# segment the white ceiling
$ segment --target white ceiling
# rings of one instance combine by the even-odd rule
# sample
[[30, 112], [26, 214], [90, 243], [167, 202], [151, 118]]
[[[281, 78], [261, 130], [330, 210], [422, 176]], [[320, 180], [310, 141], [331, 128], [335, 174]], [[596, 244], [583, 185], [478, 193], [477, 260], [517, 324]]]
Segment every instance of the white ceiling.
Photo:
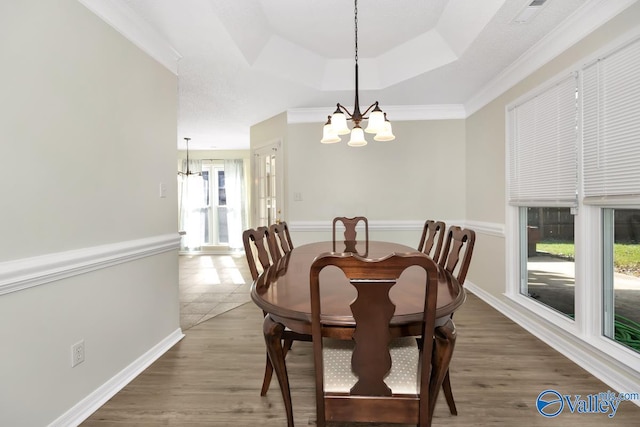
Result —
[[[140, 27], [145, 26], [176, 52], [179, 87], [178, 148], [184, 148], [183, 137], [191, 137], [190, 149], [248, 149], [250, 126], [285, 111], [312, 112], [318, 117], [318, 140], [324, 120], [338, 101], [352, 110], [354, 99], [354, 25], [353, 0], [79, 0], [86, 3], [115, 5]], [[470, 102], [508, 68], [524, 58], [553, 32], [586, 8], [598, 3], [601, 9], [634, 1], [624, 0], [602, 0], [548, 0], [530, 22], [523, 24], [513, 23], [514, 18], [533, 0], [360, 0], [358, 8], [358, 36], [360, 99], [363, 108], [377, 100], [394, 121], [393, 111], [408, 108], [444, 108], [452, 106], [468, 110]]]

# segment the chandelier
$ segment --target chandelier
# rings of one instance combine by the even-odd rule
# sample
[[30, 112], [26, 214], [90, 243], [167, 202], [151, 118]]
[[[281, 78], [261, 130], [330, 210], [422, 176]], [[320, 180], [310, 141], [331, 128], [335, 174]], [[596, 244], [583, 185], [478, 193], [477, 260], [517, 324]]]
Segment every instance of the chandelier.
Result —
[[193, 172], [190, 170], [189, 161], [189, 151], [188, 144], [191, 138], [185, 137], [184, 139], [186, 143], [186, 172], [180, 171], [178, 171], [178, 176], [191, 176], [193, 175], [202, 176], [202, 172]]
[[[371, 105], [361, 114], [359, 105], [358, 82], [358, 13], [357, 0], [354, 0], [355, 54], [355, 100], [353, 113], [349, 112], [350, 111], [338, 102], [335, 112], [328, 117], [323, 129], [323, 135], [321, 142], [326, 144], [335, 143], [342, 141], [340, 135], [352, 134], [347, 145], [354, 147], [365, 146], [367, 142], [364, 137], [364, 132], [375, 134], [374, 140], [379, 141], [390, 141], [395, 139], [392, 130], [391, 125], [387, 118], [385, 113], [380, 109], [377, 101]], [[360, 125], [363, 120], [367, 120], [367, 127], [363, 130]], [[351, 120], [354, 125], [351, 131], [347, 125], [347, 120]]]

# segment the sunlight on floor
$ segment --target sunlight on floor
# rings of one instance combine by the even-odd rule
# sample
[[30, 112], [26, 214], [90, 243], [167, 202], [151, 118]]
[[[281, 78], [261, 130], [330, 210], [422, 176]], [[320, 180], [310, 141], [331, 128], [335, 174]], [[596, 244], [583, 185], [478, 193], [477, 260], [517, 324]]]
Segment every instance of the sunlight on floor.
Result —
[[250, 301], [250, 286], [252, 282], [250, 273], [244, 255], [239, 256], [217, 255], [180, 255], [179, 260], [180, 314], [180, 323], [183, 331]]

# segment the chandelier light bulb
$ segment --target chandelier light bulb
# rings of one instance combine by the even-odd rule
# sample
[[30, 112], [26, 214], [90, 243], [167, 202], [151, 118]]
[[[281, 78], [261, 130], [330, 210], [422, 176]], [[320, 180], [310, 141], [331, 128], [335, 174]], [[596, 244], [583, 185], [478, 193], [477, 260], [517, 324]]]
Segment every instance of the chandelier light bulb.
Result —
[[368, 119], [368, 125], [364, 132], [375, 134], [381, 132], [384, 128], [385, 121], [384, 114], [381, 109], [376, 105], [374, 109], [371, 113]]
[[349, 142], [348, 143], [349, 146], [355, 147], [359, 147], [367, 145], [367, 142], [364, 137], [364, 132], [362, 128], [358, 125], [357, 125], [352, 129], [351, 134], [351, 138]]
[[391, 123], [387, 120], [385, 120], [384, 123], [383, 128], [374, 138], [375, 141], [391, 141], [395, 139], [395, 135], [394, 134], [393, 136]]
[[336, 134], [331, 121], [331, 116], [328, 116], [328, 119], [326, 123], [323, 128], [323, 138], [321, 139], [321, 143], [327, 144], [340, 142], [341, 138]]
[[338, 109], [331, 117], [331, 121], [333, 128], [334, 132], [338, 135], [345, 135], [351, 133], [347, 125], [346, 115]]

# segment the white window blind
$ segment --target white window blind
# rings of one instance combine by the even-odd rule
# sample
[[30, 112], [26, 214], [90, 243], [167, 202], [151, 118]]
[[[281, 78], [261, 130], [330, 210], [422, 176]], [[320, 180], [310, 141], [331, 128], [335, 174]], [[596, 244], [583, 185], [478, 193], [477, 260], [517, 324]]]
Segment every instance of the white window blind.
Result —
[[509, 203], [513, 205], [526, 206], [574, 206], [576, 202], [577, 180], [577, 145], [578, 141], [577, 120], [577, 74], [572, 74], [517, 104], [508, 110], [509, 186]]
[[640, 41], [637, 40], [587, 66], [583, 69], [583, 143], [584, 187], [585, 203], [602, 201], [640, 197]]

